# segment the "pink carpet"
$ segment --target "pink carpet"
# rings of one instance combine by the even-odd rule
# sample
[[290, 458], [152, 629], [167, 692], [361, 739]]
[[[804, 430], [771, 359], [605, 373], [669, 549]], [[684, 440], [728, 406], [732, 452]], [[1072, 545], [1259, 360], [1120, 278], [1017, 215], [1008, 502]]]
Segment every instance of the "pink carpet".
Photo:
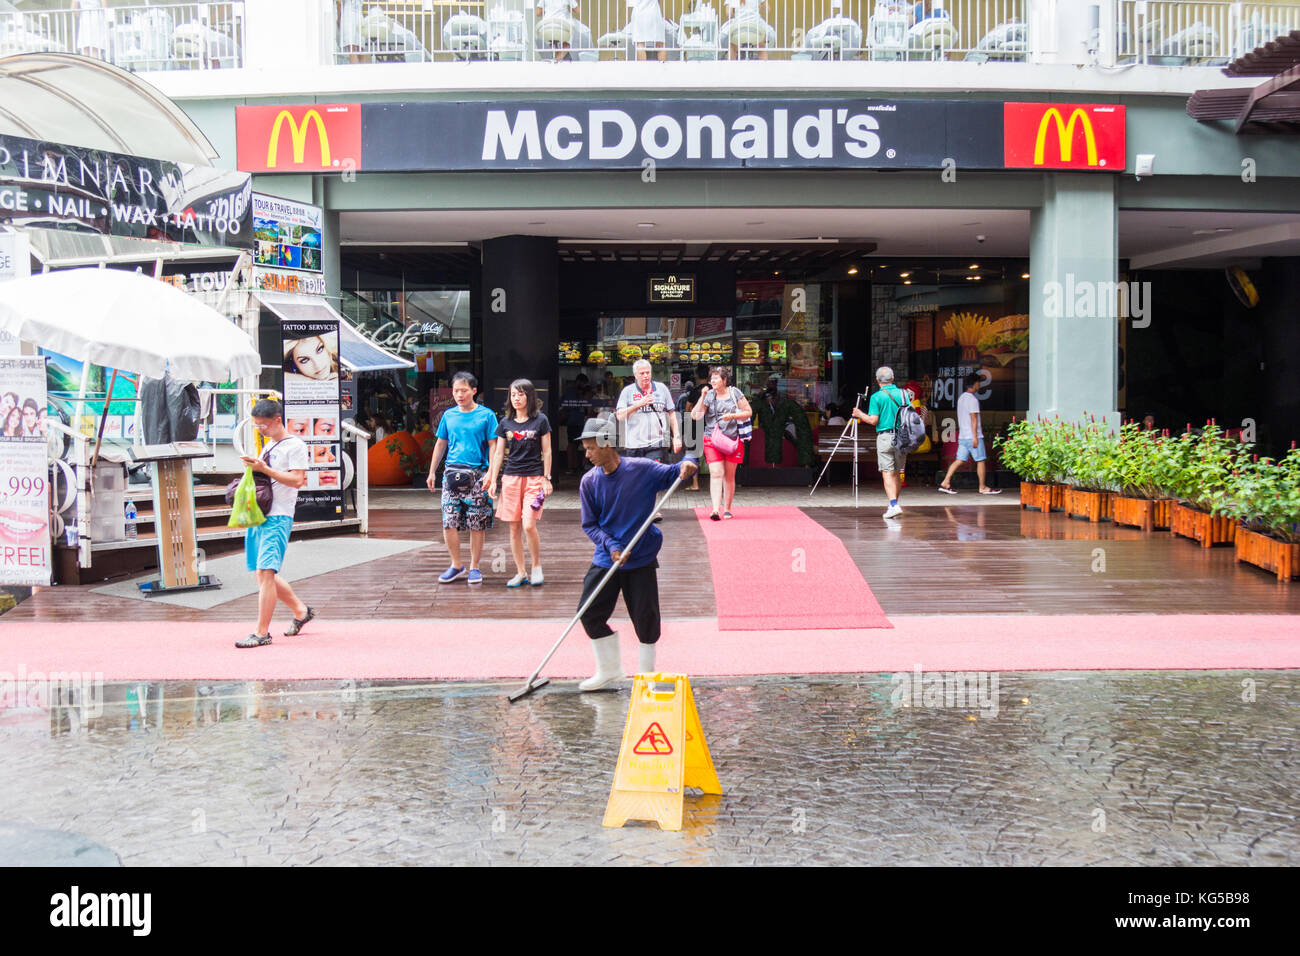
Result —
[[888, 628], [892, 626], [840, 539], [795, 507], [741, 508], [733, 519], [713, 522], [708, 508], [695, 508], [708, 546], [719, 624], [721, 630]]
[[[659, 667], [698, 676], [928, 671], [1300, 669], [1300, 618], [1292, 616], [1137, 615], [1025, 616], [899, 616], [892, 629], [749, 631], [723, 630], [712, 620], [666, 622], [660, 646]], [[521, 679], [531, 673], [567, 622], [464, 621], [430, 624], [412, 621], [318, 621], [297, 639], [277, 636], [271, 646], [241, 651], [232, 646], [247, 630], [221, 623], [184, 625], [120, 622], [88, 624], [0, 624], [0, 697], [11, 679], [33, 679], [34, 672], [102, 673], [104, 680]], [[588, 677], [593, 664], [587, 638], [576, 628], [544, 673], [555, 678]], [[624, 662], [636, 662], [630, 624], [614, 622], [622, 636]]]

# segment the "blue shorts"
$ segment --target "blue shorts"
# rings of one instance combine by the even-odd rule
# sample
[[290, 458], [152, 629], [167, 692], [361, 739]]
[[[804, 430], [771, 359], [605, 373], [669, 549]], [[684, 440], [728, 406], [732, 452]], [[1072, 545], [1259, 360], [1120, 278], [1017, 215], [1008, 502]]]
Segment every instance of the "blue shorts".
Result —
[[278, 573], [281, 569], [288, 544], [293, 523], [292, 516], [276, 515], [267, 518], [263, 525], [246, 528], [245, 548], [248, 571], [271, 570]]
[[981, 462], [985, 461], [987, 456], [982, 436], [980, 438], [978, 446], [972, 447], [972, 441], [965, 439], [959, 439], [959, 442], [956, 457], [958, 461], [964, 462], [972, 459], [976, 462]]

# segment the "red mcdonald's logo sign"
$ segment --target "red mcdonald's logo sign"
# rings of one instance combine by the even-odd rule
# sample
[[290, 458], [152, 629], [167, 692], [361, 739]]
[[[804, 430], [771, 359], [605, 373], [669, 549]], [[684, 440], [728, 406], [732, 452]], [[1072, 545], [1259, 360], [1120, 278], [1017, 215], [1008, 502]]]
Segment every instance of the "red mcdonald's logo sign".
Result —
[[1004, 103], [1004, 165], [1008, 168], [1060, 169], [1122, 172], [1126, 166], [1125, 107], [1117, 105], [1026, 103]]
[[268, 172], [291, 173], [354, 170], [362, 169], [361, 142], [361, 108], [359, 104], [301, 104], [296, 105], [236, 107], [237, 158], [239, 170], [250, 172]]

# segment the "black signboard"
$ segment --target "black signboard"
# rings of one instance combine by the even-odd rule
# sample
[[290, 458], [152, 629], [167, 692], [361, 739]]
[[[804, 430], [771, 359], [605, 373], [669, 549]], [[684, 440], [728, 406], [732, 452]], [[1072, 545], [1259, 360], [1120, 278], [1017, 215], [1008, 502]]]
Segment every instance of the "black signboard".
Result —
[[284, 421], [287, 431], [307, 443], [309, 455], [306, 484], [298, 493], [295, 515], [297, 521], [341, 520], [343, 516], [342, 472], [339, 423], [340, 408], [339, 322], [335, 320], [282, 321]]
[[670, 275], [666, 276], [651, 276], [648, 281], [648, 304], [665, 304], [694, 303], [696, 299], [696, 277], [692, 275]]
[[994, 101], [878, 99], [830, 97], [814, 98], [569, 101], [362, 103], [362, 171], [565, 169], [643, 169], [648, 161], [670, 168], [789, 168], [940, 169], [948, 162], [961, 169], [1004, 169], [1003, 103]]
[[224, 247], [252, 248], [251, 176], [244, 173], [145, 158], [0, 134], [0, 221], [18, 226], [46, 227], [107, 235]]

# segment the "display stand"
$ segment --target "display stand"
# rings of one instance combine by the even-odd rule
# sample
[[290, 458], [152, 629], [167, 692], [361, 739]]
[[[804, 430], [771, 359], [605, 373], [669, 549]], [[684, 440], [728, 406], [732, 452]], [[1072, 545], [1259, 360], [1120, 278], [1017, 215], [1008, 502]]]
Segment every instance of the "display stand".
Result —
[[[855, 509], [859, 506], [858, 476], [859, 469], [858, 419], [855, 415], [851, 415], [829, 456], [821, 472], [809, 493], [810, 497], [814, 494], [827, 471], [846, 436], [852, 443], [852, 486]], [[863, 394], [859, 393], [855, 402], [854, 411], [859, 410]]]
[[212, 457], [212, 453], [202, 442], [180, 442], [168, 444], [135, 447], [130, 450], [134, 461], [154, 463], [152, 481], [159, 564], [161, 578], [138, 585], [145, 597], [157, 594], [221, 587], [221, 583], [213, 576], [199, 573], [196, 522], [195, 517], [191, 459]]

